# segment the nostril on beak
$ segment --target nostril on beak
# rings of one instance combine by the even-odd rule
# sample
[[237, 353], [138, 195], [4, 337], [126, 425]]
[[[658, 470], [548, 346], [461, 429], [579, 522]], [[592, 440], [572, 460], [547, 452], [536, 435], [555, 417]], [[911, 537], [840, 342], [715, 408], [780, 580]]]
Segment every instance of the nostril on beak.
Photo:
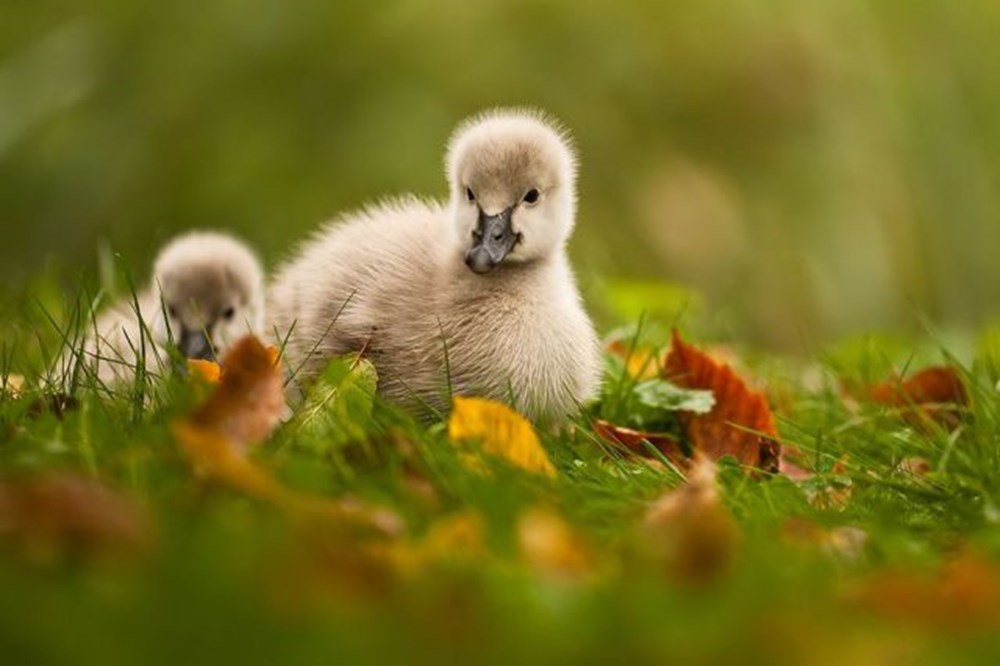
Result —
[[492, 235], [492, 239], [495, 241], [500, 241], [503, 237], [504, 235], [502, 231], [495, 231]]

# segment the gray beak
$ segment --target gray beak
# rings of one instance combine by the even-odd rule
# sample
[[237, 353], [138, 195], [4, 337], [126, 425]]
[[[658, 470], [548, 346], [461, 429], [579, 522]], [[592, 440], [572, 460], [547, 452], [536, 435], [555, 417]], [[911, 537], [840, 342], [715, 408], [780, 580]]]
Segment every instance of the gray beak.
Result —
[[488, 216], [480, 209], [476, 228], [473, 232], [473, 242], [465, 257], [465, 262], [472, 271], [478, 274], [485, 274], [493, 269], [504, 260], [520, 239], [520, 235], [513, 232], [511, 225], [513, 206], [496, 215]]
[[191, 331], [183, 330], [179, 342], [179, 348], [182, 353], [188, 359], [206, 360], [215, 361], [215, 354], [208, 336], [202, 331]]

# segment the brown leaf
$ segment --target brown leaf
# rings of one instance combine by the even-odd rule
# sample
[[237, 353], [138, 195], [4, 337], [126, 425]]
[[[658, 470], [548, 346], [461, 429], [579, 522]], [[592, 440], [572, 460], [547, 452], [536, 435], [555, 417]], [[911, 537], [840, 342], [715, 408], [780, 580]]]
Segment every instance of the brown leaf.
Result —
[[920, 371], [905, 380], [900, 377], [894, 377], [868, 388], [865, 397], [875, 402], [901, 410], [902, 416], [916, 425], [927, 425], [934, 423], [953, 429], [958, 426], [960, 409], [969, 404], [968, 395], [961, 377], [955, 369], [949, 366], [933, 366]]
[[264, 440], [270, 435], [279, 422], [285, 406], [282, 374], [274, 353], [262, 344], [256, 337], [248, 336], [237, 342], [224, 359], [219, 384], [213, 394], [185, 420], [189, 426], [205, 431], [217, 433], [238, 447], [246, 447]]
[[134, 502], [95, 480], [69, 473], [50, 473], [33, 478], [0, 481], [0, 543], [14, 545], [28, 561], [37, 564], [45, 564], [75, 556], [120, 558], [142, 554], [149, 544], [149, 527], [145, 515]]
[[646, 432], [615, 425], [605, 420], [598, 419], [593, 422], [593, 429], [595, 433], [608, 442], [618, 445], [639, 456], [656, 459], [645, 445], [646, 441], [677, 467], [686, 468], [689, 461], [684, 454], [679, 442], [668, 434]]
[[730, 366], [719, 364], [704, 353], [682, 341], [676, 329], [673, 336], [673, 344], [664, 368], [664, 378], [684, 388], [712, 390], [717, 402], [708, 414], [680, 413], [680, 418], [694, 449], [714, 459], [727, 455], [735, 456], [741, 463], [770, 472], [778, 472], [780, 451], [774, 417], [762, 393], [752, 391]]
[[716, 481], [716, 465], [705, 456], [697, 456], [690, 471], [685, 485], [662, 496], [651, 505], [646, 513], [642, 531], [645, 545], [654, 559], [662, 563], [670, 575], [683, 582], [704, 583], [715, 579], [729, 570], [735, 558], [736, 549], [740, 536], [736, 523], [722, 502]]
[[1000, 628], [1000, 570], [995, 562], [975, 552], [963, 551], [936, 572], [920, 572], [901, 570], [889, 570], [878, 573], [856, 587], [847, 597], [851, 602], [877, 614], [891, 618], [949, 630]]

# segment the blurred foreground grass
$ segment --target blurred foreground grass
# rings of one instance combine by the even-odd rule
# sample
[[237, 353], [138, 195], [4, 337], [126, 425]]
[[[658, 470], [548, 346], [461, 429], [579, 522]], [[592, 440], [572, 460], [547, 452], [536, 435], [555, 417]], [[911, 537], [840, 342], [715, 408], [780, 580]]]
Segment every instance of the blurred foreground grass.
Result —
[[[739, 343], [725, 350], [766, 392], [778, 415], [782, 439], [801, 448], [813, 477], [797, 485], [784, 477], [754, 478], [725, 460], [718, 474], [725, 528], [702, 531], [715, 514], [696, 520], [684, 568], [651, 553], [641, 526], [650, 502], [680, 485], [676, 472], [603, 445], [583, 419], [574, 431], [542, 434], [557, 473], [552, 479], [491, 460], [469, 468], [441, 424], [419, 425], [385, 405], [343, 406], [308, 428], [293, 420], [254, 454], [254, 460], [292, 489], [345, 507], [341, 517], [302, 515], [199, 476], [182, 456], [168, 425], [198, 402], [199, 389], [177, 376], [157, 385], [140, 410], [126, 388], [118, 398], [102, 398], [85, 383], [76, 392], [77, 406], [61, 416], [37, 407], [40, 392], [29, 385], [0, 406], [0, 599], [0, 652], [5, 663], [327, 663], [331, 660], [379, 663], [693, 663], [991, 663], [1000, 657], [1000, 413], [996, 385], [1000, 375], [1000, 350], [989, 338], [960, 365], [971, 400], [954, 429], [914, 424], [898, 410], [843, 399], [843, 387], [865, 385], [931, 363], [956, 362], [950, 353], [931, 340], [868, 337], [831, 346], [809, 362], [760, 353]], [[30, 339], [4, 351], [2, 374], [7, 375], [38, 341]], [[20, 497], [10, 489], [40, 475], [55, 484]], [[664, 344], [668, 337], [656, 323], [643, 326], [641, 344]], [[21, 322], [50, 343], [55, 337], [41, 318]], [[372, 385], [360, 380], [350, 389], [363, 395]]]

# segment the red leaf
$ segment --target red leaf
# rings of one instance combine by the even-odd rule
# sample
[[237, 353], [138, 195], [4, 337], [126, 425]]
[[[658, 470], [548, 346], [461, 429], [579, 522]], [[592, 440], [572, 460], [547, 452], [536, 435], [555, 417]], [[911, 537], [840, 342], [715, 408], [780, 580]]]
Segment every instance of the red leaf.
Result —
[[946, 427], [953, 428], [958, 426], [958, 410], [969, 403], [967, 391], [961, 378], [954, 368], [947, 366], [934, 366], [921, 370], [906, 380], [896, 376], [867, 389], [867, 397], [872, 401], [901, 410], [903, 417], [917, 425], [925, 425], [930, 421]]
[[773, 415], [763, 394], [750, 390], [742, 379], [727, 365], [719, 364], [704, 353], [682, 341], [675, 329], [673, 336], [673, 344], [664, 367], [664, 378], [682, 387], [694, 389], [712, 390], [715, 396], [716, 404], [708, 414], [680, 413], [681, 421], [694, 448], [713, 459], [728, 455], [736, 457], [741, 463], [772, 472], [778, 471], [781, 447], [776, 439], [777, 433]]
[[685, 468], [689, 462], [684, 455], [679, 442], [669, 435], [636, 430], [615, 425], [607, 421], [598, 419], [593, 424], [594, 431], [602, 438], [611, 443], [620, 445], [632, 453], [649, 458], [656, 458], [645, 445], [646, 441], [661, 453], [674, 464]]

